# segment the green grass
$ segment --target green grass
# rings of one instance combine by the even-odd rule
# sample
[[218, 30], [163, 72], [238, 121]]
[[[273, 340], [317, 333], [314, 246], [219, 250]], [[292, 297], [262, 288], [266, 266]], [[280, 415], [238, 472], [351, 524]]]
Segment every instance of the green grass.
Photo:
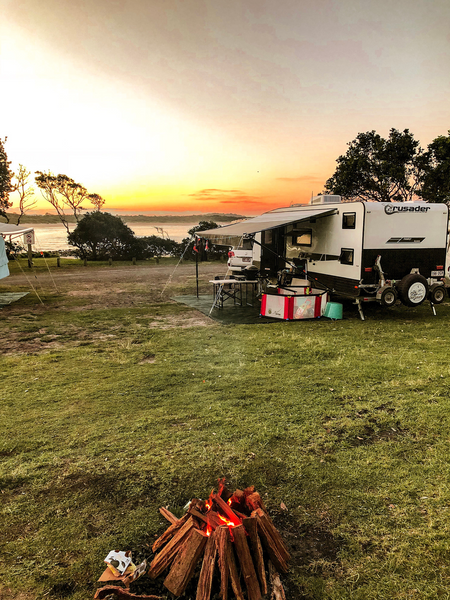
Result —
[[[105, 555], [113, 548], [131, 549], [136, 557], [151, 556], [150, 545], [167, 525], [157, 512], [162, 505], [179, 514], [189, 498], [207, 496], [219, 477], [225, 476], [233, 488], [255, 484], [292, 551], [291, 572], [284, 579], [288, 598], [351, 600], [448, 597], [450, 578], [450, 432], [449, 305], [440, 306], [435, 318], [427, 306], [386, 310], [371, 308], [364, 323], [351, 311], [342, 322], [325, 320], [290, 323], [158, 329], [147, 326], [157, 312], [162, 319], [187, 313], [190, 309], [165, 303], [136, 308], [103, 310], [27, 313], [14, 321], [0, 321], [0, 335], [10, 327], [25, 340], [37, 337], [61, 342], [59, 349], [1, 357], [0, 409], [1, 564], [4, 589], [31, 593], [33, 598], [66, 598], [77, 600], [92, 597]], [[161, 591], [160, 583], [140, 582], [141, 590]]]

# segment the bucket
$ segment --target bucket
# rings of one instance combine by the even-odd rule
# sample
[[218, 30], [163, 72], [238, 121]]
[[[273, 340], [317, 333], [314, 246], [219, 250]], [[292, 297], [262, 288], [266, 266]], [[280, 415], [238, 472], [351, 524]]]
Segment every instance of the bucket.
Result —
[[324, 316], [335, 320], [342, 319], [343, 317], [343, 305], [338, 303], [332, 302], [327, 302], [324, 314]]

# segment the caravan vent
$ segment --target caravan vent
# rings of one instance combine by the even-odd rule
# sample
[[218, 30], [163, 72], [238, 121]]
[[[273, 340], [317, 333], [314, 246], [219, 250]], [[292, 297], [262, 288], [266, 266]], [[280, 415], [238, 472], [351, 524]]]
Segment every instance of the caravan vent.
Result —
[[311, 197], [310, 204], [312, 205], [323, 204], [340, 203], [341, 201], [341, 196], [337, 195], [320, 195], [312, 198]]

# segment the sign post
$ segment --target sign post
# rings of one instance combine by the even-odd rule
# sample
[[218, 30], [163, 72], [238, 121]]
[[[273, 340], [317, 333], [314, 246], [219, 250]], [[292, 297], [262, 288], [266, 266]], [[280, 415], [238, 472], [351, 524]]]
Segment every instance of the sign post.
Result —
[[33, 263], [32, 262], [32, 247], [35, 243], [34, 229], [24, 234], [24, 242], [27, 246], [28, 264], [28, 268], [32, 268]]

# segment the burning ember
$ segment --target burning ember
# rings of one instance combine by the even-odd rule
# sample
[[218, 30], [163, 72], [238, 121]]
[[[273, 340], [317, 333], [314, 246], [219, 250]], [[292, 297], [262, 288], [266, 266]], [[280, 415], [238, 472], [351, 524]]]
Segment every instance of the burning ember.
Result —
[[283, 600], [285, 596], [278, 572], [287, 573], [289, 553], [266, 511], [263, 501], [253, 486], [231, 493], [225, 486], [224, 480], [220, 480], [217, 493], [213, 490], [206, 501], [193, 498], [185, 515], [180, 520], [166, 509], [159, 510], [171, 522], [170, 526], [153, 545], [152, 552], [159, 552], [152, 561], [148, 575], [154, 579], [171, 567], [164, 581], [165, 587], [176, 596], [183, 595], [199, 561], [203, 557], [197, 588], [196, 600], [210, 600], [217, 561], [220, 578], [220, 595], [222, 600], [228, 600], [229, 583], [237, 600], [259, 600], [268, 593], [270, 584], [273, 599]]

